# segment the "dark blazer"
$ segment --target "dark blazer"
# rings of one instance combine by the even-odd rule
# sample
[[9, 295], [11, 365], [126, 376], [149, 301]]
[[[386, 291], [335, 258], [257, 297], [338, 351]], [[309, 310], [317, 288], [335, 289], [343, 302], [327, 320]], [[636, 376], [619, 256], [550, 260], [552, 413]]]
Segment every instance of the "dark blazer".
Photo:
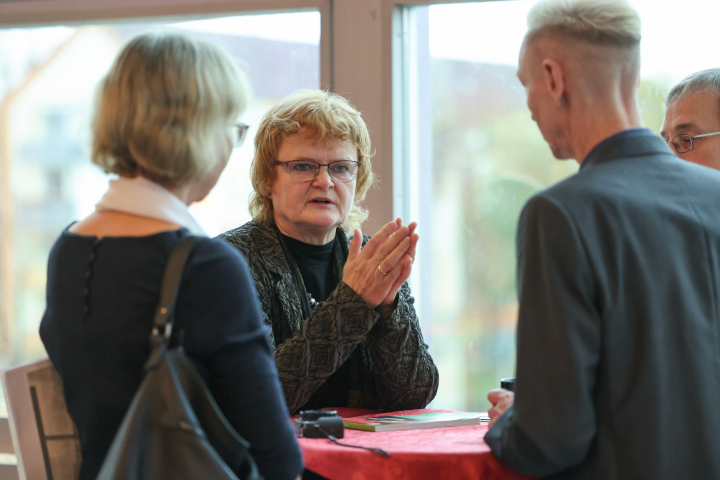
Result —
[[557, 478], [635, 479], [720, 478], [720, 172], [679, 160], [662, 140], [648, 130], [634, 130], [606, 139], [589, 154], [576, 175], [530, 198], [521, 215], [517, 237], [519, 314], [517, 333], [517, 378], [515, 402], [484, 437], [498, 457], [520, 472]]
[[[275, 350], [276, 363], [290, 412], [297, 412], [313, 394], [351, 355], [359, 345], [363, 361], [356, 364], [356, 371], [350, 373], [362, 383], [360, 398], [349, 398], [347, 405], [326, 405], [372, 408], [388, 411], [423, 408], [434, 398], [438, 387], [438, 371], [423, 340], [409, 287], [405, 283], [400, 289], [395, 310], [390, 317], [382, 317], [345, 283], [341, 282], [325, 301], [320, 303], [307, 319], [303, 318], [299, 295], [293, 281], [291, 271], [273, 226], [256, 220], [220, 235], [245, 255], [257, 288], [271, 345]], [[345, 258], [349, 240], [341, 228], [336, 230], [345, 248]]]

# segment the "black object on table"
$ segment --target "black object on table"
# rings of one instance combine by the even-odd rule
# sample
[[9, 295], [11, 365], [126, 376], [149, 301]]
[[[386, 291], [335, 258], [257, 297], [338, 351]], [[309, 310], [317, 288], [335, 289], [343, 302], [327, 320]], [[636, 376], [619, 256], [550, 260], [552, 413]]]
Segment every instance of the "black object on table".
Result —
[[515, 392], [515, 378], [502, 378], [501, 381], [501, 388]]

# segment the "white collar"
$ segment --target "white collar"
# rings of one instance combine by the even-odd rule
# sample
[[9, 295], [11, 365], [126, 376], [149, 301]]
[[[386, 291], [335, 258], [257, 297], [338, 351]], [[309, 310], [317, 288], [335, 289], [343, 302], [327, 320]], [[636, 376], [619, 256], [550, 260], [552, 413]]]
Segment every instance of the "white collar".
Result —
[[122, 177], [110, 180], [108, 190], [96, 205], [96, 211], [113, 210], [162, 220], [178, 224], [188, 229], [192, 234], [208, 236], [190, 212], [187, 206], [180, 199], [167, 189], [141, 176], [131, 178]]

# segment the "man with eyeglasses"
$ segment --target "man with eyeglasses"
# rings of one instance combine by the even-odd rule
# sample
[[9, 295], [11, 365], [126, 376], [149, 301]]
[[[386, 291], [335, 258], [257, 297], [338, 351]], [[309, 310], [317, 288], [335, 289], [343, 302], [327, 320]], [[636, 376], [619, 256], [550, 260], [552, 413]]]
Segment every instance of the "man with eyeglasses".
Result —
[[[529, 12], [527, 33], [520, 51], [518, 77], [526, 91], [529, 110], [557, 159], [574, 159], [581, 165], [578, 173], [531, 197], [520, 214], [517, 238], [517, 288], [519, 301], [515, 392], [499, 388], [489, 393], [491, 426], [484, 439], [498, 458], [521, 473], [557, 479], [720, 479], [720, 199], [720, 173], [679, 159], [658, 136], [642, 126], [637, 100], [640, 65], [640, 17], [627, 0], [539, 0]], [[697, 131], [691, 144], [698, 150], [720, 140], [699, 135], [711, 131]]]
[[695, 163], [720, 170], [720, 67], [697, 72], [688, 76], [671, 89], [665, 101], [665, 116], [660, 134], [676, 152], [680, 158]]

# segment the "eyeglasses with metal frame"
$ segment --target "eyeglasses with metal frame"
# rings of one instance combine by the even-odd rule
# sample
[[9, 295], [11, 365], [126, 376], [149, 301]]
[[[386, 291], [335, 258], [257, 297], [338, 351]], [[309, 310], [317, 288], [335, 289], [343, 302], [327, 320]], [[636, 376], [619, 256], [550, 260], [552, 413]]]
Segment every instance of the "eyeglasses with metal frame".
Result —
[[291, 179], [296, 182], [309, 182], [315, 179], [319, 172], [321, 167], [325, 166], [331, 178], [335, 181], [343, 183], [348, 183], [355, 179], [361, 162], [357, 161], [344, 160], [334, 161], [327, 164], [323, 164], [310, 160], [294, 160], [284, 162], [276, 161], [276, 165], [284, 165]]
[[667, 143], [675, 149], [677, 153], [686, 153], [694, 149], [694, 139], [713, 136], [720, 135], [720, 132], [714, 132], [700, 135], [681, 134], [674, 137], [669, 141]]
[[230, 130], [231, 138], [233, 143], [233, 147], [239, 147], [243, 142], [246, 136], [250, 126], [242, 122], [237, 122], [230, 126]]

